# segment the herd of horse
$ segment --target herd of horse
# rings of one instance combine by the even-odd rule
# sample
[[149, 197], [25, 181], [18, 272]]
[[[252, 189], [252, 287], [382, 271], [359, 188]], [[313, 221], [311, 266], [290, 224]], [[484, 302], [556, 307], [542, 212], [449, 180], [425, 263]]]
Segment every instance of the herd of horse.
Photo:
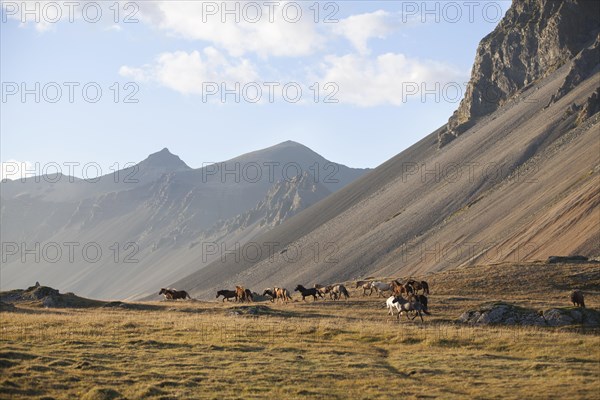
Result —
[[386, 292], [390, 292], [397, 296], [405, 294], [408, 296], [412, 294], [418, 294], [419, 291], [423, 291], [423, 295], [429, 295], [429, 284], [425, 281], [416, 281], [410, 278], [406, 283], [402, 284], [399, 280], [393, 280], [388, 283], [372, 280], [364, 280], [356, 282], [356, 288], [362, 287], [363, 291], [363, 295], [371, 295], [375, 291], [380, 296], [384, 296]]
[[[374, 290], [380, 296], [387, 296], [386, 305], [389, 315], [394, 316], [395, 310], [399, 322], [401, 314], [405, 314], [408, 320], [411, 313], [413, 321], [418, 315], [423, 323], [423, 314], [429, 315], [428, 306], [429, 284], [425, 281], [417, 281], [410, 279], [403, 284], [398, 280], [393, 280], [388, 283], [375, 280], [363, 280], [356, 282], [356, 289], [363, 288], [363, 296], [371, 296]], [[316, 301], [320, 298], [325, 300], [325, 295], [329, 294], [331, 300], [339, 300], [342, 296], [346, 299], [350, 298], [349, 292], [343, 284], [325, 285], [316, 284], [311, 288], [306, 288], [298, 283], [294, 291], [299, 292], [303, 301], [311, 297]], [[225, 289], [217, 291], [216, 298], [223, 297], [223, 302], [233, 299], [238, 302], [252, 302], [258, 294], [242, 286], [236, 286], [234, 291]], [[270, 302], [278, 302], [287, 303], [292, 300], [291, 293], [285, 288], [275, 287], [264, 289], [262, 297], [270, 297]], [[169, 288], [162, 288], [158, 294], [164, 296], [165, 300], [192, 299], [186, 291]], [[573, 290], [570, 294], [570, 299], [574, 306], [585, 308], [583, 293], [579, 290]]]
[[[411, 279], [402, 284], [399, 280], [393, 280], [388, 283], [375, 280], [364, 280], [356, 282], [356, 289], [363, 288], [363, 296], [371, 296], [375, 290], [378, 296], [389, 296], [386, 301], [388, 313], [393, 316], [396, 309], [398, 321], [403, 312], [409, 320], [409, 313], [414, 320], [418, 315], [423, 323], [423, 313], [429, 316], [428, 306], [429, 284], [425, 281], [418, 281]], [[347, 289], [343, 284], [323, 285], [316, 284], [308, 289], [299, 283], [294, 290], [300, 294], [303, 302], [312, 297], [314, 302], [327, 296], [332, 300], [349, 299], [350, 295]], [[216, 299], [222, 297], [223, 302], [232, 300], [238, 302], [253, 302], [258, 294], [242, 286], [236, 286], [234, 290], [224, 289], [216, 291]], [[287, 303], [294, 300], [287, 288], [274, 287], [263, 290], [262, 296], [270, 298], [270, 302], [278, 302]], [[169, 288], [162, 288], [158, 294], [164, 296], [165, 300], [192, 299], [186, 291]]]

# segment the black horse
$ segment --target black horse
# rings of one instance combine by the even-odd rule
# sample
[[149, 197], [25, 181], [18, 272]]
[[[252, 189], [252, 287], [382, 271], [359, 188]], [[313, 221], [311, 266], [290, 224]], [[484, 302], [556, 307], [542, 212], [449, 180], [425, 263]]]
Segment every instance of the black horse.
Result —
[[174, 289], [166, 288], [162, 288], [159, 293], [159, 295], [164, 295], [165, 299], [168, 300], [186, 299], [187, 298], [191, 299], [191, 297], [186, 291], [182, 290], [181, 291]]
[[302, 296], [302, 300], [305, 301], [305, 297], [312, 296], [315, 302], [317, 299], [317, 295], [322, 298], [323, 298], [322, 294], [321, 293], [318, 289], [314, 288], [312, 288], [308, 289], [301, 285], [297, 285], [297, 286], [294, 291], [298, 291], [300, 292]]
[[227, 298], [228, 302], [230, 298], [236, 298], [236, 291], [234, 290], [218, 290], [217, 293], [216, 298], [219, 298], [219, 296], [223, 296], [223, 303]]

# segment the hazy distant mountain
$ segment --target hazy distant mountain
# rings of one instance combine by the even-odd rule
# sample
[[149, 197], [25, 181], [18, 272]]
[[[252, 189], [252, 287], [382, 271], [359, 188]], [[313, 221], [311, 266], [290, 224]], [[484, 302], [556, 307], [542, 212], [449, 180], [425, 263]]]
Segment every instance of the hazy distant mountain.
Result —
[[[36, 281], [96, 298], [123, 298], [142, 293], [149, 293], [200, 268], [219, 256], [211, 248], [223, 245], [239, 246], [251, 238], [266, 231], [361, 176], [367, 170], [355, 169], [330, 162], [303, 145], [289, 141], [223, 162], [192, 169], [165, 148], [137, 164], [92, 181], [79, 179], [31, 179], [1, 183], [2, 205], [2, 241], [10, 246], [4, 249], [1, 277], [2, 288], [24, 287]], [[95, 261], [95, 254], [99, 248], [103, 255]], [[22, 250], [33, 250], [22, 257]], [[69, 252], [74, 253], [73, 261], [69, 259]], [[55, 258], [55, 251], [63, 254]]]
[[[543, 259], [551, 255], [581, 254], [591, 257], [600, 256], [600, 156], [600, 42], [598, 34], [600, 3], [593, 1], [514, 0], [513, 5], [495, 31], [483, 39], [478, 50], [467, 95], [449, 123], [356, 181], [253, 240], [253, 246], [260, 243], [262, 257], [258, 260], [230, 255], [175, 283], [198, 296], [209, 297], [217, 287], [231, 287], [235, 284], [257, 287], [323, 284], [368, 276], [405, 276], [478, 263], [485, 264]], [[501, 97], [486, 98], [483, 94], [486, 87]], [[243, 254], [251, 249], [242, 247], [239, 252]], [[266, 244], [278, 243], [273, 250]]]

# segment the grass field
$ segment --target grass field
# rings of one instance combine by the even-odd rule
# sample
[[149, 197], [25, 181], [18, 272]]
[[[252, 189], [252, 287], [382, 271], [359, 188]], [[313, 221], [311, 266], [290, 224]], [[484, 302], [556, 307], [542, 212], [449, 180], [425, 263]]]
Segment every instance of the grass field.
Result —
[[[386, 315], [383, 298], [363, 297], [353, 290], [350, 301], [324, 301], [278, 305], [267, 302], [249, 305], [201, 301], [144, 303], [136, 310], [115, 308], [44, 309], [31, 304], [18, 306], [17, 312], [1, 312], [0, 398], [167, 399], [216, 398], [263, 398], [275, 396], [286, 398], [369, 399], [410, 398], [597, 398], [600, 391], [600, 337], [596, 331], [567, 328], [501, 327], [476, 327], [460, 325], [454, 322], [462, 312], [490, 299], [500, 299], [527, 306], [568, 306], [568, 285], [584, 276], [588, 308], [599, 308], [600, 274], [596, 265], [528, 266], [503, 266], [503, 273], [493, 275], [499, 283], [486, 290], [486, 275], [491, 273], [490, 267], [480, 267], [427, 277], [431, 283], [430, 310], [433, 315], [420, 322], [402, 320], [400, 324]], [[516, 273], [538, 281], [538, 288], [522, 291], [511, 283]]]

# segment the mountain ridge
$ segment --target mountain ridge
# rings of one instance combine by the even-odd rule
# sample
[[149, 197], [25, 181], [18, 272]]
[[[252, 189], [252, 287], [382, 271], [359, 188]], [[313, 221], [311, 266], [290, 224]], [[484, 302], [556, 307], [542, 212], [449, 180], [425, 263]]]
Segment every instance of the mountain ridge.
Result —
[[[598, 183], [600, 170], [598, 155], [600, 143], [597, 133], [600, 117], [597, 111], [599, 73], [594, 67], [558, 100], [555, 95], [576, 68], [581, 50], [551, 72], [510, 94], [494, 111], [477, 116], [465, 131], [440, 147], [440, 136], [444, 136], [449, 126], [443, 126], [414, 145], [339, 191], [291, 218], [281, 225], [255, 239], [255, 243], [279, 243], [271, 258], [266, 244], [262, 247], [264, 256], [259, 261], [230, 258], [215, 261], [203, 269], [173, 284], [204, 298], [217, 286], [228, 287], [238, 284], [254, 287], [324, 284], [372, 276], [396, 276], [419, 275], [471, 264], [544, 259], [557, 250], [566, 254], [579, 253], [593, 257], [600, 254], [596, 217], [600, 216]], [[301, 256], [291, 262], [277, 255], [291, 247]], [[319, 244], [322, 252], [334, 250], [315, 261], [310, 247]], [[517, 9], [524, 4], [546, 6], [544, 1], [517, 0], [512, 9]], [[519, 17], [513, 10], [504, 19]], [[568, 232], [568, 238], [557, 236], [561, 232]], [[547, 10], [539, 9], [539, 15], [548, 15]], [[512, 22], [503, 20], [502, 24], [510, 26]], [[511, 45], [500, 40], [499, 46]], [[513, 34], [519, 43], [524, 39]]]
[[[307, 147], [295, 142], [284, 142], [270, 147], [245, 154], [223, 162], [193, 169], [166, 148], [153, 153], [135, 165], [101, 177], [95, 181], [49, 182], [33, 179], [2, 184], [2, 222], [1, 231], [4, 243], [16, 244], [17, 252], [8, 255], [0, 270], [2, 287], [21, 287], [39, 281], [100, 298], [124, 299], [142, 293], [153, 293], [156, 285], [163, 285], [190, 273], [214, 259], [216, 255], [205, 256], [207, 245], [236, 245], [268, 230], [366, 172], [330, 162]], [[319, 173], [334, 165], [340, 174], [331, 182], [324, 182]], [[103, 257], [93, 262], [87, 261], [81, 251], [86, 248], [99, 250]], [[48, 248], [57, 249], [63, 254], [55, 263], [45, 256]], [[21, 262], [20, 247], [38, 249], [36, 257], [28, 256]], [[65, 259], [71, 250], [68, 243], [76, 243], [74, 260]], [[227, 221], [226, 227], [210, 231], [219, 221]], [[251, 175], [259, 170], [259, 180]], [[284, 160], [293, 166], [286, 170]]]

